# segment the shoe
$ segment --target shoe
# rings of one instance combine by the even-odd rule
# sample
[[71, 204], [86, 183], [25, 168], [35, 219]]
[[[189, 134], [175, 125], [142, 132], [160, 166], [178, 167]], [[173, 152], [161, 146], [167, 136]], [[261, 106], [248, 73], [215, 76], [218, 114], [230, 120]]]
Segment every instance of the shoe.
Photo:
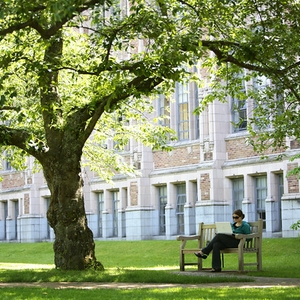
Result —
[[195, 252], [194, 254], [198, 257], [204, 259], [208, 258], [207, 257], [207, 254], [205, 254], [201, 251], [202, 252]]
[[221, 268], [212, 268], [211, 272], [221, 272]]

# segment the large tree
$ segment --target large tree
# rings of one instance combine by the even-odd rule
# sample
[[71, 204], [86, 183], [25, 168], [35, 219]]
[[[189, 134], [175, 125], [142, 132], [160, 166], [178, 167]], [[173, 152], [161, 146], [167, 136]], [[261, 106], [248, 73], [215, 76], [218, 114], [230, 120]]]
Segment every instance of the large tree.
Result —
[[[84, 147], [90, 136], [103, 156], [104, 151], [99, 141], [94, 138], [98, 135], [105, 139], [112, 130], [115, 135], [119, 145], [126, 144], [128, 127], [122, 131], [115, 121], [113, 129], [110, 119], [131, 118], [133, 112], [135, 119], [142, 118], [136, 113], [151, 105], [141, 97], [162, 92], [163, 82], [167, 87], [172, 80], [179, 80], [181, 72], [179, 66], [188, 56], [182, 52], [178, 52], [177, 44], [166, 42], [165, 24], [159, 22], [157, 11], [138, 4], [131, 6], [132, 14], [128, 14], [125, 7], [121, 11], [119, 2], [101, 0], [0, 1], [0, 65], [1, 69], [0, 88], [0, 113], [2, 121], [0, 127], [0, 143], [4, 148], [15, 147], [9, 152], [13, 159], [21, 152], [34, 157], [40, 163], [51, 194], [50, 206], [47, 215], [48, 221], [55, 234], [54, 250], [56, 267], [63, 269], [84, 269], [89, 267], [104, 268], [95, 258], [93, 235], [87, 224], [82, 191], [81, 162]], [[146, 134], [150, 128], [139, 119], [131, 131], [144, 142], [154, 147], [166, 145], [167, 136], [159, 126], [152, 126], [152, 135]], [[120, 167], [112, 158], [113, 152], [109, 152], [110, 166], [119, 171]], [[85, 150], [87, 159], [93, 159], [91, 143]], [[137, 51], [138, 43], [143, 44], [143, 51]], [[142, 130], [143, 134], [138, 135], [137, 126]]]
[[[286, 134], [299, 138], [299, 117], [295, 109], [299, 104], [299, 64], [298, 60], [299, 42], [299, 1], [226, 0], [206, 1], [185, 0], [130, 1], [130, 5], [122, 4], [125, 10], [118, 10], [119, 1], [91, 0], [38, 0], [33, 3], [27, 1], [5, 0], [0, 3], [0, 65], [1, 69], [0, 88], [0, 111], [2, 122], [0, 126], [0, 144], [6, 147], [12, 146], [26, 154], [35, 157], [42, 167], [51, 195], [48, 220], [55, 233], [54, 251], [56, 267], [63, 269], [83, 269], [90, 266], [103, 268], [95, 258], [93, 237], [86, 220], [80, 173], [82, 153], [91, 134], [104, 133], [108, 130], [104, 125], [109, 115], [128, 113], [128, 108], [141, 105], [143, 96], [164, 92], [164, 87], [170, 87], [174, 81], [179, 80], [184, 72], [180, 66], [197, 64], [198, 59], [212, 75], [209, 81], [213, 92], [206, 100], [225, 99], [227, 94], [239, 93], [239, 84], [243, 78], [241, 70], [247, 69], [252, 71], [251, 75], [260, 78], [263, 74], [272, 80], [274, 87], [250, 96], [257, 99], [257, 114], [252, 120], [264, 125], [264, 118], [271, 122], [274, 130], [262, 131], [262, 140], [269, 139], [274, 147], [282, 146]], [[155, 139], [149, 142], [155, 146], [167, 140]], [[138, 45], [143, 45], [143, 51], [136, 51]], [[127, 142], [121, 138], [121, 144]]]

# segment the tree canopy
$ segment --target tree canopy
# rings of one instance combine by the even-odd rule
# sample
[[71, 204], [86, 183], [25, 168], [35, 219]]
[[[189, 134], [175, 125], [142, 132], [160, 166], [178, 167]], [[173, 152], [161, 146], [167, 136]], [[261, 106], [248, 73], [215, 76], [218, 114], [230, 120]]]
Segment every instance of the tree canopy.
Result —
[[[145, 11], [128, 16], [118, 7], [118, 3], [99, 1], [37, 1], [33, 4], [22, 1], [9, 1], [2, 4], [2, 20], [0, 24], [2, 76], [0, 80], [1, 94], [0, 98], [2, 126], [0, 127], [1, 145], [14, 145], [41, 161], [45, 153], [58, 146], [63, 134], [69, 127], [82, 126], [81, 130], [77, 137], [82, 147], [93, 131], [101, 116], [106, 115], [97, 126], [104, 127], [103, 122], [108, 122], [108, 114], [115, 120], [122, 115], [129, 118], [133, 116], [137, 121], [139, 112], [151, 109], [149, 101], [140, 98], [160, 91], [154, 88], [163, 82], [167, 86], [170, 79], [179, 79], [181, 75], [175, 58], [182, 59], [184, 54], [174, 56], [174, 63], [164, 54], [163, 47], [157, 47], [151, 43], [145, 43], [144, 51], [136, 52], [134, 40], [141, 39], [148, 40], [154, 37], [154, 30], [159, 30], [154, 21], [150, 24], [151, 15]], [[142, 135], [143, 141], [158, 148], [157, 140], [153, 140], [154, 134]], [[149, 23], [149, 29], [142, 31], [143, 25]], [[102, 134], [106, 139], [109, 135], [102, 130]], [[136, 109], [130, 115], [130, 107]], [[160, 131], [157, 127], [153, 127], [154, 132]], [[146, 101], [142, 105], [137, 102]], [[122, 105], [126, 99], [126, 105]], [[141, 127], [144, 122], [140, 121]]]
[[[0, 79], [1, 94], [0, 98], [1, 118], [9, 127], [2, 125], [0, 131], [4, 145], [14, 145], [40, 160], [40, 149], [51, 149], [48, 132], [59, 132], [78, 121], [85, 125], [80, 133], [81, 145], [87, 140], [103, 112], [122, 111], [121, 104], [129, 98], [132, 108], [136, 100], [154, 93], [164, 93], [161, 82], [168, 87], [181, 78], [181, 65], [188, 63], [192, 65], [201, 60], [201, 67], [209, 68], [212, 93], [206, 100], [225, 99], [227, 95], [237, 91], [239, 83], [236, 79], [236, 74], [241, 74], [242, 69], [252, 70], [251, 76], [267, 76], [272, 82], [272, 87], [260, 94], [256, 112], [261, 116], [252, 119], [258, 127], [272, 120], [274, 131], [264, 133], [261, 140], [272, 139], [275, 147], [281, 146], [285, 135], [298, 137], [298, 121], [297, 108], [299, 97], [299, 63], [298, 59], [299, 1], [234, 1], [230, 0], [208, 1], [181, 0], [152, 2], [142, 1], [121, 2], [115, 1], [70, 1], [37, 1], [33, 4], [25, 1], [3, 1], [1, 5], [0, 26], [2, 75]], [[137, 41], [143, 41], [143, 51], [137, 51]], [[41, 80], [41, 74], [48, 74], [47, 79]], [[246, 77], [241, 79], [249, 78], [249, 73], [243, 73]], [[220, 83], [226, 81], [226, 86]]]
[[[179, 1], [186, 5], [195, 23], [191, 27], [192, 32], [198, 36], [198, 44], [201, 49], [208, 49], [214, 56], [204, 57], [203, 66], [209, 69], [210, 79], [209, 84], [213, 91], [202, 104], [202, 108], [210, 101], [217, 99], [224, 101], [228, 95], [236, 94], [242, 98], [248, 97], [254, 99], [255, 103], [253, 110], [248, 117], [248, 130], [256, 139], [252, 141], [254, 148], [262, 153], [271, 146], [275, 148], [285, 148], [286, 136], [290, 136], [299, 139], [299, 117], [298, 113], [299, 97], [299, 68], [300, 64], [299, 57], [299, 1], [262, 1], [258, 0], [248, 1]], [[251, 77], [255, 79], [258, 86], [263, 86], [265, 78], [269, 80], [269, 84], [262, 89], [254, 89], [246, 95], [241, 95], [241, 85], [243, 80], [248, 82]], [[199, 58], [203, 59], [201, 52]]]

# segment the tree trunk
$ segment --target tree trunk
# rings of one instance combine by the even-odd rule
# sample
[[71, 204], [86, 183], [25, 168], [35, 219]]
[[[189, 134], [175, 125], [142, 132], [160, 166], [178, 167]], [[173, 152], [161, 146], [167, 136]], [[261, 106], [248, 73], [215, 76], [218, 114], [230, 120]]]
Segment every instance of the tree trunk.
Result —
[[95, 246], [92, 233], [87, 224], [87, 220], [85, 212], [83, 195], [82, 191], [83, 181], [80, 175], [81, 174], [79, 158], [72, 159], [61, 154], [58, 159], [48, 159], [43, 164], [44, 174], [51, 192], [51, 199], [49, 208], [47, 214], [48, 221], [50, 225], [54, 230], [55, 235], [54, 248], [54, 259], [56, 268], [64, 270], [83, 270], [88, 268], [92, 268], [100, 270], [104, 270], [103, 265], [95, 259]]

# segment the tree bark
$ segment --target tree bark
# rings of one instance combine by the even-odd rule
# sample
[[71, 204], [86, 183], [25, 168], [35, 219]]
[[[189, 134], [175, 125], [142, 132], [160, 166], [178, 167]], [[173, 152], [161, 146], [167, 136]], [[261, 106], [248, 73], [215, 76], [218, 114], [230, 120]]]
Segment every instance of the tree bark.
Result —
[[88, 226], [84, 205], [84, 199], [82, 191], [83, 181], [80, 175], [81, 172], [79, 163], [80, 159], [70, 159], [70, 156], [59, 155], [59, 159], [49, 159], [43, 165], [44, 174], [51, 192], [51, 199], [49, 208], [47, 214], [48, 221], [50, 225], [54, 230], [55, 235], [54, 248], [54, 260], [56, 268], [64, 270], [83, 270], [89, 268], [93, 268], [99, 270], [104, 270], [103, 265], [96, 260], [95, 251], [95, 246], [92, 232]]

